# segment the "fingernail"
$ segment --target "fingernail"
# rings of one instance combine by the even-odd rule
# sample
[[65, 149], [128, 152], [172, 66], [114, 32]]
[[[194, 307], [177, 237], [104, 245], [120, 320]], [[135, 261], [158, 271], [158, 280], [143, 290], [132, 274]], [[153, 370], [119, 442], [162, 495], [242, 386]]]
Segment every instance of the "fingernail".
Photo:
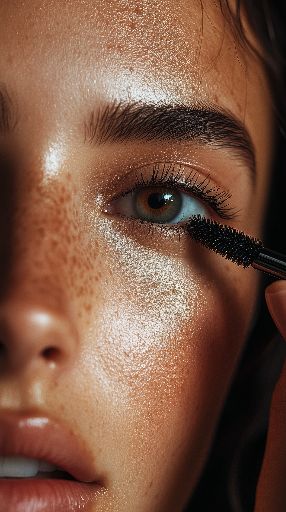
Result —
[[277, 283], [273, 283], [266, 291], [266, 299], [269, 310], [274, 321], [282, 336], [286, 339], [286, 282], [279, 282]]

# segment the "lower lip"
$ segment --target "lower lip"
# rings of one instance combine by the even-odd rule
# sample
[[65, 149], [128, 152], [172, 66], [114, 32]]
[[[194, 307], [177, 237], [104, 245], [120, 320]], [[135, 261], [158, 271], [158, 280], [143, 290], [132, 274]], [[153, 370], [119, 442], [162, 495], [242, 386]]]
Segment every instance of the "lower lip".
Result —
[[62, 512], [74, 512], [83, 510], [88, 511], [99, 493], [100, 488], [98, 484], [94, 483], [84, 483], [73, 481], [57, 479], [38, 479], [34, 478], [18, 479], [6, 479], [0, 478], [0, 503], [5, 504], [5, 512], [21, 512], [31, 510], [34, 512], [49, 512], [53, 511]]

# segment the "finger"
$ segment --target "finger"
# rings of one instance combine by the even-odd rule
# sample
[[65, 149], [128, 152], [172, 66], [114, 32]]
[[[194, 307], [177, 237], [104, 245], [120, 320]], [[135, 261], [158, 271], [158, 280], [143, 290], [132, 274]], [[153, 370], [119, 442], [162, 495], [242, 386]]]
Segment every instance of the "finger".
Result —
[[265, 293], [267, 305], [271, 315], [276, 325], [282, 336], [286, 339], [286, 281], [277, 281], [273, 283], [267, 288]]
[[[270, 415], [266, 446], [262, 467], [258, 483], [256, 495], [255, 512], [286, 512], [286, 364], [285, 362], [282, 371], [273, 393], [270, 411]], [[280, 281], [272, 284], [266, 291], [266, 300], [270, 313], [282, 336], [286, 339], [286, 281]]]
[[284, 363], [283, 369], [273, 394], [270, 412], [270, 418], [265, 452], [261, 471], [256, 492], [255, 512], [286, 512], [286, 363]]

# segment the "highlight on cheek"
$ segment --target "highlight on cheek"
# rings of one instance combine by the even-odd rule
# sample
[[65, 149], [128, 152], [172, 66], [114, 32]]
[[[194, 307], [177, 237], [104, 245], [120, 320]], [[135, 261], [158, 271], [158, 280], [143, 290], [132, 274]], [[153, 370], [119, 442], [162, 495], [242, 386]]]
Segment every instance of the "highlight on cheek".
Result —
[[[114, 288], [114, 293], [110, 307], [111, 312], [116, 308], [116, 318], [118, 318], [118, 325], [117, 334], [120, 338], [121, 348], [130, 349], [130, 343], [133, 351], [143, 351], [151, 347], [160, 349], [168, 346], [171, 340], [178, 335], [183, 323], [192, 321], [205, 299], [204, 294], [201, 290], [200, 283], [194, 276], [192, 270], [185, 261], [170, 255], [163, 254], [153, 249], [145, 248], [120, 232], [106, 219], [100, 219], [97, 224], [97, 230], [100, 234], [101, 240], [108, 250], [105, 265], [112, 267], [112, 274], [118, 276]], [[105, 299], [108, 303], [111, 299], [107, 297]], [[114, 323], [106, 322], [107, 326]], [[122, 337], [119, 333], [125, 333]]]

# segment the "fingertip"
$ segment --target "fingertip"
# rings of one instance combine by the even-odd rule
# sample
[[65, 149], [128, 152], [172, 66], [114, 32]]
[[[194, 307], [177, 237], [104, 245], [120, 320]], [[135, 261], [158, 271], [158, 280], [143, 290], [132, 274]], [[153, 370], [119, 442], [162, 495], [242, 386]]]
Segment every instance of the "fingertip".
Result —
[[282, 336], [286, 339], [286, 280], [275, 281], [275, 282], [268, 286], [265, 292], [265, 296], [268, 308], [273, 319]]
[[265, 292], [266, 296], [276, 293], [279, 293], [286, 294], [286, 280], [277, 280], [272, 283], [267, 287]]

